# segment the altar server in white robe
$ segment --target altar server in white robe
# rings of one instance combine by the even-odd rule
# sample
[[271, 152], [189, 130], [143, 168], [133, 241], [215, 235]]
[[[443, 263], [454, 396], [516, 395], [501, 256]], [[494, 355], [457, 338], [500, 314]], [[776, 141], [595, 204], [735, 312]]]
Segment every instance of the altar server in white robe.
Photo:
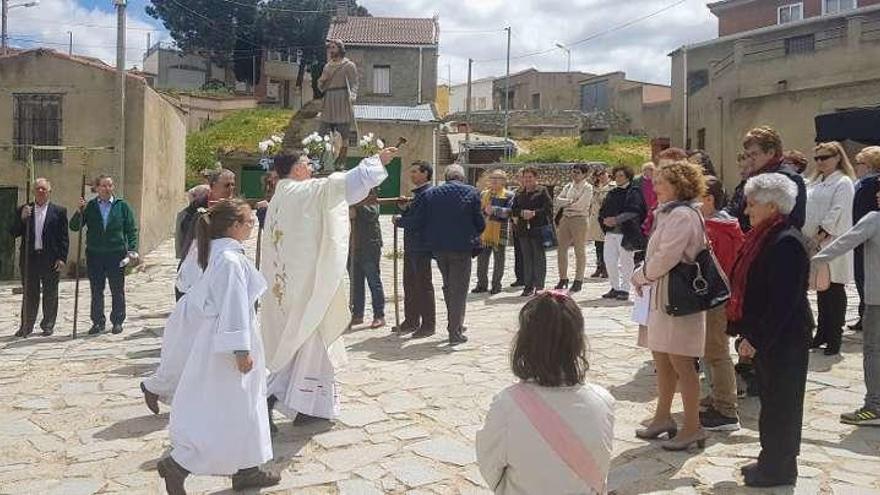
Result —
[[268, 208], [262, 256], [262, 272], [270, 287], [261, 304], [261, 316], [267, 353], [270, 423], [272, 407], [276, 407], [285, 415], [295, 419], [297, 414], [328, 419], [339, 415], [334, 370], [345, 362], [345, 348], [341, 337], [351, 321], [346, 280], [350, 228], [348, 208], [366, 198], [371, 189], [381, 184], [388, 175], [385, 168], [397, 152], [397, 148], [386, 148], [377, 155], [365, 158], [354, 170], [314, 179], [307, 156], [297, 154], [284, 154], [275, 158], [274, 167], [280, 178]]
[[157, 464], [169, 495], [185, 495], [184, 483], [187, 475], [232, 475], [233, 490], [274, 486], [281, 478], [258, 467], [273, 458], [266, 402], [266, 382], [264, 349], [255, 312], [255, 303], [266, 288], [265, 280], [245, 254], [241, 243], [250, 236], [255, 220], [252, 210], [244, 200], [222, 200], [200, 215], [197, 235], [199, 263], [205, 273], [185, 296], [201, 314], [201, 321], [192, 330], [195, 338], [173, 399], [170, 426], [171, 454]]
[[159, 401], [170, 405], [196, 336], [194, 330], [201, 321], [202, 315], [198, 308], [189, 303], [190, 299], [185, 296], [202, 278], [203, 270], [199, 265], [197, 243], [193, 242], [178, 271], [175, 286], [182, 296], [177, 302], [166, 322], [163, 334], [159, 366], [156, 371], [142, 382], [140, 386], [147, 406], [153, 414], [159, 414]]

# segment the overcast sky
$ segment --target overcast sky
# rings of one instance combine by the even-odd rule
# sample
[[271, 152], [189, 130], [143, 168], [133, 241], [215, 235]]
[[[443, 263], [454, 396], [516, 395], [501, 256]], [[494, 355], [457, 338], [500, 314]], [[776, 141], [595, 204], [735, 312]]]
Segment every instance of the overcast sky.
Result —
[[[474, 78], [503, 75], [505, 71], [506, 39], [505, 26], [512, 27], [512, 72], [532, 67], [549, 71], [566, 70], [566, 53], [554, 46], [558, 43], [567, 45], [592, 37], [589, 41], [572, 46], [572, 70], [599, 73], [623, 70], [629, 78], [668, 84], [670, 78], [668, 53], [682, 45], [712, 38], [717, 35], [717, 22], [705, 6], [704, 0], [360, 0], [374, 15], [426, 17], [438, 15], [441, 29], [440, 83], [446, 82], [450, 75], [453, 83], [465, 82], [467, 75], [467, 58], [474, 58]], [[74, 32], [74, 52], [98, 57], [109, 63], [115, 63], [115, 16], [111, 0], [41, 0], [40, 6], [30, 8], [15, 8], [10, 11], [9, 28], [12, 46], [31, 46], [39, 44], [62, 50], [67, 50], [68, 31]], [[141, 67], [148, 31], [153, 42], [167, 38], [159, 23], [147, 17], [144, 11], [145, 0], [129, 0], [127, 65]], [[625, 27], [620, 27], [672, 5], [674, 7]], [[539, 55], [522, 57], [537, 52], [546, 52]], [[13, 5], [23, 0], [12, 0]]]

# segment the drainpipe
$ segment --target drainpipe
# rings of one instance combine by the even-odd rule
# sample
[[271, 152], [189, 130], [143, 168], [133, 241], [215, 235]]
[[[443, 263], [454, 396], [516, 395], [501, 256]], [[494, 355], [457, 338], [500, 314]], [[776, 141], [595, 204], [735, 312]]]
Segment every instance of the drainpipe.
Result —
[[423, 47], [419, 45], [419, 58], [418, 81], [418, 104], [422, 104], [422, 88], [423, 66]]
[[683, 119], [683, 137], [682, 148], [688, 148], [689, 126], [689, 105], [688, 70], [687, 47], [683, 45], [683, 110], [684, 114]]

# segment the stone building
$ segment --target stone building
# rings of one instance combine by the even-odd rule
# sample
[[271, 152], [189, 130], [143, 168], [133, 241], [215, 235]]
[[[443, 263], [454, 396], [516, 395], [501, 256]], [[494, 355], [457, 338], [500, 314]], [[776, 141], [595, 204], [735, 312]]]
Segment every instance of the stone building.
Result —
[[[25, 200], [27, 144], [70, 146], [114, 147], [117, 135], [116, 70], [107, 65], [45, 49], [36, 49], [0, 57], [0, 264], [0, 276], [11, 276], [14, 244], [6, 232], [14, 206]], [[185, 152], [186, 123], [184, 115], [174, 104], [148, 86], [143, 78], [128, 74], [126, 78], [125, 184], [116, 184], [122, 195], [133, 206], [140, 231], [140, 252], [148, 253], [171, 234], [176, 213], [184, 202]], [[70, 214], [77, 208], [82, 174], [91, 179], [102, 173], [119, 178], [119, 156], [114, 150], [91, 153], [84, 171], [80, 152], [45, 151], [36, 154], [36, 175], [48, 177], [53, 184], [52, 201], [67, 207]]]
[[151, 86], [157, 89], [198, 90], [211, 81], [225, 82], [227, 78], [226, 69], [212, 62], [208, 58], [198, 54], [183, 52], [166, 43], [159, 42], [148, 48], [143, 58], [143, 72], [151, 75]]
[[835, 14], [830, 14], [742, 32], [681, 48], [672, 53], [672, 102], [671, 137], [673, 145], [706, 149], [712, 157], [726, 183], [732, 186], [738, 179], [735, 157], [741, 146], [741, 138], [750, 128], [760, 125], [770, 125], [780, 130], [786, 149], [796, 149], [809, 153], [814, 145], [817, 135], [815, 122], [818, 117], [855, 108], [880, 106], [880, 4]]
[[[495, 79], [490, 77], [471, 81], [471, 111], [485, 111], [495, 109], [493, 88]], [[450, 96], [449, 113], [459, 113], [467, 111], [467, 99], [468, 83], [454, 85], [450, 87]]]
[[775, 0], [771, 1], [759, 0], [720, 0], [708, 5], [711, 12], [719, 19], [719, 36], [721, 37], [756, 29], [800, 21], [805, 19], [848, 12], [863, 7], [880, 4], [880, 0]]
[[[511, 75], [509, 93], [511, 110], [573, 111], [581, 109], [581, 81], [594, 75], [582, 72], [543, 72], [531, 68]], [[503, 76], [494, 80], [493, 87], [494, 106], [496, 110], [505, 110], [505, 91], [507, 87], [507, 78]]]
[[626, 120], [623, 128], [615, 131], [631, 134], [644, 134], [653, 138], [667, 136], [669, 128], [668, 121], [670, 116], [671, 90], [669, 86], [629, 80], [624, 72], [615, 72], [607, 74], [594, 76], [580, 82], [581, 110], [584, 114], [598, 113], [617, 113]]
[[356, 17], [347, 15], [343, 8], [332, 22], [327, 35], [327, 39], [340, 39], [346, 44], [347, 56], [357, 65], [359, 73], [359, 91], [356, 104], [371, 105], [413, 106], [434, 102], [437, 97], [439, 26], [436, 18]]

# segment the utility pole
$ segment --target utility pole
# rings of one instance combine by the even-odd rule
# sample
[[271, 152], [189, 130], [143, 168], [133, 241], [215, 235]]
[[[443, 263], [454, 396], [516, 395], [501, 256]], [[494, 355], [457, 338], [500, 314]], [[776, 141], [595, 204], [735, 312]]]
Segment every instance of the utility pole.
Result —
[[148, 53], [151, 47], [151, 32], [148, 31], [146, 34], [147, 45], [146, 46], [146, 50]]
[[468, 75], [466, 97], [466, 120], [467, 124], [466, 133], [466, 143], [469, 143], [470, 133], [471, 120], [472, 100], [472, 73], [473, 59], [468, 59]]
[[571, 72], [571, 49], [560, 43], [556, 43], [555, 45], [566, 53], [567, 57], [567, 67], [566, 72]]
[[0, 55], [6, 55], [8, 52], [8, 27], [7, 25], [8, 11], [13, 8], [26, 8], [38, 6], [41, 0], [31, 0], [9, 6], [9, 0], [0, 0], [0, 25], [0, 51]]
[[509, 160], [509, 124], [510, 102], [510, 79], [511, 35], [511, 27], [504, 28], [507, 32], [507, 56], [506, 71], [505, 94], [504, 134], [505, 144], [505, 158]]
[[68, 31], [69, 39], [69, 48], [68, 53], [69, 51], [69, 56], [73, 56], [73, 35], [72, 31]]
[[8, 6], [8, 0], [0, 0], [2, 3], [2, 55], [7, 55], [7, 28]]
[[125, 182], [125, 171], [126, 157], [125, 150], [126, 128], [126, 113], [125, 109], [126, 101], [126, 74], [125, 70], [126, 54], [126, 8], [127, 0], [113, 0], [117, 10], [117, 80], [118, 130], [116, 147], [119, 160], [119, 173], [117, 189], [120, 196], [124, 196]]

